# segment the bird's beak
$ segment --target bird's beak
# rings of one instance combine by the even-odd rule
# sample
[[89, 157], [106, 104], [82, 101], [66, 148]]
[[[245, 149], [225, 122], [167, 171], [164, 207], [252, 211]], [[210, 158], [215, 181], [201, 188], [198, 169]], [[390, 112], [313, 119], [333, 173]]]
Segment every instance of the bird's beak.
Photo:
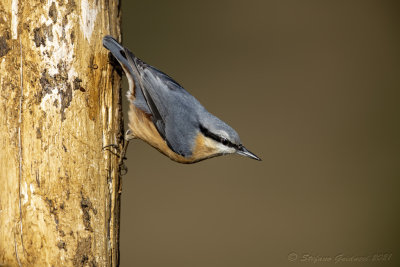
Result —
[[254, 154], [248, 150], [243, 146], [240, 146], [236, 151], [237, 154], [245, 156], [256, 160], [261, 161], [261, 158], [258, 157]]

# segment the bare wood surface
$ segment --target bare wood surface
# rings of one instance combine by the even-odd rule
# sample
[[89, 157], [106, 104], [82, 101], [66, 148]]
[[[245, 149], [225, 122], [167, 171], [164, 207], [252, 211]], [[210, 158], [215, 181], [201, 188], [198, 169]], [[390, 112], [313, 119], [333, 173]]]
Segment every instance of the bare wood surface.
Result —
[[102, 46], [102, 37], [108, 33], [120, 39], [120, 26], [119, 1], [98, 0], [34, 0], [30, 1], [6, 0], [0, 2], [0, 266], [117, 266], [119, 259], [118, 251], [119, 225], [119, 169], [117, 156], [101, 148], [109, 144], [122, 145], [120, 89], [120, 77], [109, 63], [107, 52]]

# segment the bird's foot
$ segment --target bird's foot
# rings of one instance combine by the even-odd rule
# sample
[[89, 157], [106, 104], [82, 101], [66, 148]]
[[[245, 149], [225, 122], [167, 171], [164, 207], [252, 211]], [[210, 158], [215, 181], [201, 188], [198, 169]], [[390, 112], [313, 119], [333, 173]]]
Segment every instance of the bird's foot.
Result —
[[[127, 130], [125, 134], [122, 146], [122, 149], [119, 145], [115, 144], [110, 144], [103, 147], [103, 150], [107, 150], [108, 151], [119, 158], [119, 164], [121, 176], [126, 174], [128, 169], [124, 163], [124, 162], [127, 158], [126, 159], [126, 154], [128, 146], [130, 140], [134, 138], [134, 136], [130, 130]], [[115, 151], [111, 150], [114, 149]]]
[[[103, 147], [103, 150], [107, 150], [108, 151], [119, 158], [118, 166], [120, 175], [123, 176], [127, 174], [128, 170], [127, 166], [125, 165], [126, 155], [127, 150], [129, 142], [131, 139], [135, 138], [131, 131], [127, 130], [125, 134], [122, 146], [121, 148], [119, 145], [113, 144], [107, 145]], [[120, 179], [119, 184], [119, 188], [118, 192], [121, 193], [122, 191], [122, 179]], [[115, 151], [111, 150], [114, 149]]]
[[[120, 149], [118, 145], [116, 144], [108, 144], [110, 145], [103, 146], [102, 150], [106, 150], [108, 151], [114, 155], [120, 158]], [[111, 150], [111, 148], [116, 150], [115, 151]]]

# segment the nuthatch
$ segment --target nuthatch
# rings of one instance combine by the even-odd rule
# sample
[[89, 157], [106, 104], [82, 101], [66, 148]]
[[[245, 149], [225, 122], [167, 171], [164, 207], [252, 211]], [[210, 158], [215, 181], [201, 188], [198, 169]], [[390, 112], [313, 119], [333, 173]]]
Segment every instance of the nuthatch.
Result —
[[127, 96], [130, 104], [129, 117], [129, 129], [126, 135], [126, 142], [133, 138], [140, 138], [173, 160], [182, 163], [193, 163], [216, 156], [235, 153], [258, 160], [262, 160], [249, 151], [242, 145], [237, 132], [228, 125], [210, 113], [190, 94], [169, 76], [137, 58], [132, 52], [125, 48], [110, 36], [104, 36], [103, 44], [119, 62], [127, 77], [129, 85]]

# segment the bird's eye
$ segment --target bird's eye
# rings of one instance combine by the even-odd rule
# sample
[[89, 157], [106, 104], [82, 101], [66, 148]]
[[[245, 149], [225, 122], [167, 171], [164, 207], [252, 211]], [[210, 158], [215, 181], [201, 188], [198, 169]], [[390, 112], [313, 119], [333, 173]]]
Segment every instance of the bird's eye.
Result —
[[221, 140], [223, 145], [227, 146], [229, 143], [229, 141], [227, 139], [223, 138]]

